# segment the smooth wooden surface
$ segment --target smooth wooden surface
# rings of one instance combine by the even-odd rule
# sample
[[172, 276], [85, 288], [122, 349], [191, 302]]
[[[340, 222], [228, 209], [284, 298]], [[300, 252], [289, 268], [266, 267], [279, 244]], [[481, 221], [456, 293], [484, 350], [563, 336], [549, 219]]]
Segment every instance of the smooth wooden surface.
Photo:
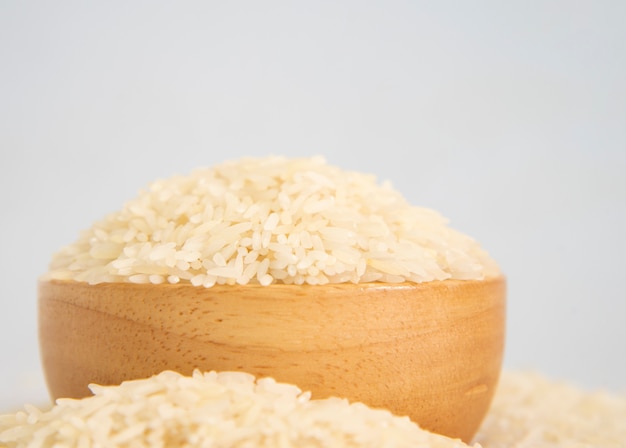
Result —
[[122, 380], [147, 377], [167, 369], [189, 374], [196, 368], [203, 370], [240, 370], [294, 384], [313, 393], [313, 397], [339, 396], [408, 416], [426, 429], [468, 441], [473, 437], [489, 406], [499, 375], [503, 354], [505, 327], [505, 282], [502, 277], [481, 281], [450, 281], [393, 285], [371, 284], [343, 284], [319, 286], [218, 286], [207, 289], [184, 285], [140, 285], [121, 283], [90, 285], [85, 283], [50, 281], [39, 284], [39, 322], [41, 354], [48, 387], [53, 398], [87, 396], [89, 383], [119, 384]]

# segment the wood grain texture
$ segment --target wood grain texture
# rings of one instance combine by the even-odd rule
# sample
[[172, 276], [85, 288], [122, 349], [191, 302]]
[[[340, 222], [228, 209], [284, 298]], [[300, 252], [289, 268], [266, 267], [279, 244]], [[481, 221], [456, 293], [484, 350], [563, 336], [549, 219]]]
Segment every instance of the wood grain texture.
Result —
[[88, 396], [88, 383], [117, 384], [124, 380], [147, 377], [167, 369], [189, 374], [194, 370], [240, 370], [294, 384], [313, 393], [314, 398], [339, 396], [408, 416], [426, 429], [468, 441], [473, 437], [490, 404], [500, 372], [505, 338], [505, 279], [499, 277], [480, 281], [447, 281], [418, 284], [340, 284], [320, 286], [218, 286], [207, 289], [184, 285], [141, 285], [116, 283], [95, 285], [73, 282], [48, 281], [39, 283], [39, 324], [41, 355], [48, 386], [53, 398]]

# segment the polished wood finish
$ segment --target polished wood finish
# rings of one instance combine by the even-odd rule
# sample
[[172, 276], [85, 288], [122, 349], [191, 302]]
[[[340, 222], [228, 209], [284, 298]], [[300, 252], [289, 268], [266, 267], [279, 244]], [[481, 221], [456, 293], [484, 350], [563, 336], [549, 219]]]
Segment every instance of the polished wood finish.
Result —
[[122, 283], [91, 285], [76, 282], [42, 281], [39, 285], [39, 323], [41, 354], [48, 387], [53, 398], [88, 396], [88, 383], [118, 384], [123, 380], [148, 377], [164, 370], [174, 370], [188, 375], [194, 370], [240, 370], [294, 384], [313, 393], [313, 398], [340, 396], [376, 407], [386, 408], [399, 415], [408, 415], [421, 426], [433, 431], [468, 441], [474, 435], [490, 404], [501, 368], [505, 333], [505, 279], [500, 277], [481, 281], [444, 281], [419, 284], [340, 284], [320, 286], [217, 286], [208, 289], [184, 285], [141, 285]]

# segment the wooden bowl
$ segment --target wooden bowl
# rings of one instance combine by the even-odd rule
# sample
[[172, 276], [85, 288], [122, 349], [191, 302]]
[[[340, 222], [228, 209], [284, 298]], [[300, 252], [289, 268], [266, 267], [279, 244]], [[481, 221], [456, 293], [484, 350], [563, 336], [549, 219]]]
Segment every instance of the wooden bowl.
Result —
[[480, 281], [444, 281], [419, 284], [339, 284], [320, 286], [217, 286], [208, 289], [184, 285], [141, 285], [126, 283], [90, 284], [64, 281], [42, 281], [39, 285], [39, 325], [42, 362], [52, 398], [89, 396], [88, 383], [117, 384], [125, 380], [147, 377], [167, 369], [190, 375], [194, 369], [223, 371], [240, 370], [294, 384], [313, 393], [313, 398], [340, 396], [372, 406], [386, 408], [398, 415], [407, 415], [425, 429], [470, 441], [488, 409], [500, 373], [505, 335], [505, 279], [499, 277]]

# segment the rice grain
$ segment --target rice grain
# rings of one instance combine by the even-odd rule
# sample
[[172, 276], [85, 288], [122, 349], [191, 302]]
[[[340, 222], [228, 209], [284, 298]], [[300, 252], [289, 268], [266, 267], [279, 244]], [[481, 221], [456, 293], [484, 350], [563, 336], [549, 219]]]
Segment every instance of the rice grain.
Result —
[[424, 282], [449, 279], [481, 279], [499, 274], [498, 267], [483, 249], [472, 239], [448, 227], [445, 219], [435, 211], [410, 205], [389, 183], [378, 184], [374, 176], [342, 170], [327, 164], [323, 158], [294, 159], [269, 157], [231, 161], [214, 167], [195, 170], [189, 175], [155, 181], [120, 210], [107, 216], [82, 233], [77, 241], [61, 250], [53, 256], [46, 279], [75, 280], [93, 284], [105, 282], [160, 283], [189, 282], [196, 286], [210, 287], [215, 284], [318, 284], [352, 282]]
[[309, 393], [289, 384], [278, 383], [270, 378], [257, 379], [243, 372], [195, 372], [189, 377], [167, 370], [150, 378], [124, 382], [117, 386], [90, 386], [94, 396], [81, 399], [59, 399], [54, 407], [45, 413], [31, 406], [20, 412], [0, 416], [0, 445], [8, 447], [60, 447], [67, 448], [84, 446], [151, 447], [328, 447], [459, 448], [468, 447], [463, 442], [424, 431], [406, 417], [395, 416], [388, 412], [338, 398], [311, 401]]

